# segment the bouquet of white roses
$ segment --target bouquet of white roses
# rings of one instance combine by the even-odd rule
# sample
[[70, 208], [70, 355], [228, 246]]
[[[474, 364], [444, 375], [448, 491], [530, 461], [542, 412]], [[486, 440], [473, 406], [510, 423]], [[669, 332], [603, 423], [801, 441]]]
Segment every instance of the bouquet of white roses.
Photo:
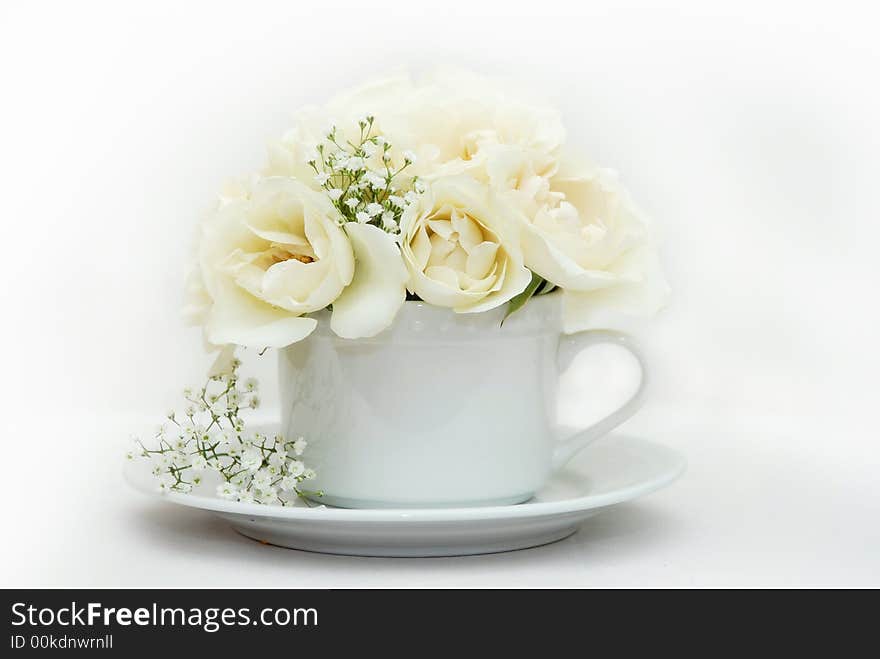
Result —
[[201, 227], [198, 256], [189, 284], [191, 317], [203, 324], [210, 344], [284, 348], [308, 336], [316, 326], [312, 313], [331, 308], [330, 326], [338, 336], [351, 339], [374, 336], [391, 325], [404, 300], [414, 299], [462, 313], [478, 313], [507, 304], [511, 313], [534, 296], [561, 289], [564, 329], [569, 332], [617, 325], [622, 317], [652, 313], [661, 306], [667, 293], [648, 226], [612, 171], [591, 164], [567, 148], [561, 119], [554, 110], [526, 102], [482, 79], [466, 75], [436, 75], [421, 83], [404, 76], [375, 83], [338, 97], [324, 107], [300, 112], [291, 130], [271, 149], [265, 170], [229, 185]]

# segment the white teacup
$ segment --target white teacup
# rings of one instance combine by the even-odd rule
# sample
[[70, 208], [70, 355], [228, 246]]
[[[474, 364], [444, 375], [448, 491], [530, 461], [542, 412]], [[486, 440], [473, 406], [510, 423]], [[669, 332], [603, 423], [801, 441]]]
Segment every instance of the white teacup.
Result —
[[[330, 332], [328, 313], [317, 314], [319, 326], [308, 338], [280, 352], [282, 426], [287, 437], [305, 436], [309, 443], [305, 461], [319, 473], [309, 488], [323, 491], [322, 503], [350, 508], [447, 507], [514, 504], [530, 499], [574, 454], [633, 415], [643, 401], [646, 364], [624, 335], [607, 331], [561, 335], [561, 296], [552, 293], [532, 299], [502, 324], [505, 308], [477, 314], [463, 314], [417, 302], [405, 302], [390, 330], [370, 339], [344, 340]], [[631, 350], [641, 364], [642, 376], [637, 392], [620, 408], [593, 425], [563, 439], [556, 418], [559, 374], [583, 348], [601, 342], [621, 344]]]

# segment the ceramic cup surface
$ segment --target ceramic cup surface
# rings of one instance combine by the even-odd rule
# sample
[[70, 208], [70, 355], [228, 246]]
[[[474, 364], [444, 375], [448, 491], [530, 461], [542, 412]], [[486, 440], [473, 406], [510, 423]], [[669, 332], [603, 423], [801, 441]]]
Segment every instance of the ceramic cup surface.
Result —
[[[374, 338], [354, 340], [337, 338], [329, 329], [329, 313], [317, 313], [318, 327], [309, 337], [281, 351], [279, 368], [283, 430], [289, 439], [303, 435], [308, 441], [307, 463], [319, 473], [309, 488], [323, 491], [322, 504], [356, 508], [455, 507], [513, 504], [528, 500], [569, 457], [631, 416], [642, 402], [645, 382], [645, 364], [625, 335], [609, 332], [586, 332], [566, 336], [561, 334], [561, 298], [556, 293], [535, 298], [502, 323], [505, 308], [477, 314], [463, 314], [417, 302], [405, 302], [392, 327]], [[559, 374], [580, 350], [598, 342], [624, 344], [639, 360], [643, 370], [640, 388], [623, 407], [573, 437], [561, 438], [556, 416]]]

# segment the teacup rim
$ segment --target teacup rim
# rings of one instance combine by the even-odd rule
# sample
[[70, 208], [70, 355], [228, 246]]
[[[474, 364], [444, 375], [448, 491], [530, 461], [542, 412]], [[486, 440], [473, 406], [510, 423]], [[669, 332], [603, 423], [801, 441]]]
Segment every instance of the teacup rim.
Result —
[[447, 338], [453, 340], [490, 338], [494, 340], [561, 333], [561, 291], [557, 290], [530, 298], [524, 306], [508, 316], [508, 303], [504, 303], [493, 309], [479, 312], [457, 312], [452, 309], [435, 305], [419, 300], [407, 300], [401, 305], [391, 326], [372, 337], [353, 339], [344, 339], [335, 335], [330, 328], [331, 311], [325, 310], [312, 315], [319, 323], [312, 336], [335, 338], [341, 341], [356, 342], [383, 342], [404, 340], [408, 338], [419, 340]]

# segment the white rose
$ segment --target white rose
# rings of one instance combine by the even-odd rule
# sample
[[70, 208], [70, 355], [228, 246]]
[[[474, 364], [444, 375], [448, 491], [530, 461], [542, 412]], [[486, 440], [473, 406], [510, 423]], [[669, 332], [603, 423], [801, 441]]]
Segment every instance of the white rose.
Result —
[[[376, 86], [387, 91], [372, 102], [362, 97], [358, 103], [347, 104], [340, 96], [324, 107], [307, 107], [294, 114], [292, 126], [280, 139], [269, 144], [267, 165], [263, 172], [264, 176], [284, 176], [298, 179], [315, 189], [320, 189], [327, 179], [316, 172], [309, 162], [314, 160], [320, 171], [322, 158], [317, 148], [323, 144], [324, 158], [340, 150], [327, 138], [331, 128], [335, 131], [336, 144], [346, 146], [352, 143], [360, 143], [364, 133], [359, 124], [367, 114], [374, 115], [378, 110], [362, 111], [358, 108], [372, 106], [385, 108], [381, 115], [377, 115], [369, 133], [374, 137], [385, 133], [384, 116], [393, 115], [401, 110], [394, 102], [403, 98], [401, 89], [386, 88], [383, 81]], [[383, 151], [368, 141], [363, 148], [373, 153], [367, 159], [346, 157], [347, 167], [359, 166], [384, 171]], [[401, 149], [395, 149], [391, 154], [397, 167], [403, 164]], [[358, 96], [367, 92], [361, 87]]]
[[369, 113], [376, 117], [376, 130], [388, 136], [396, 154], [396, 161], [402, 160], [403, 151], [411, 151], [417, 157], [407, 172], [427, 178], [466, 173], [482, 180], [486, 147], [495, 144], [514, 145], [530, 149], [547, 157], [545, 174], [554, 172], [556, 154], [564, 141], [565, 133], [559, 113], [550, 106], [537, 102], [512, 85], [508, 88], [493, 81], [470, 72], [434, 72], [418, 81], [403, 75], [373, 81], [333, 99], [328, 105], [327, 113], [337, 117], [353, 117]]
[[[315, 189], [319, 189], [322, 185], [315, 180], [316, 171], [308, 162], [314, 159], [320, 164], [320, 155], [316, 150], [318, 145], [326, 142], [327, 132], [334, 123], [324, 110], [313, 107], [307, 107], [294, 114], [292, 127], [278, 141], [271, 143], [268, 148], [268, 163], [262, 174], [266, 176], [284, 176], [294, 178]], [[340, 141], [357, 138], [357, 134], [349, 132], [357, 129], [357, 120], [352, 120], [351, 126], [342, 120], [338, 128]]]
[[268, 148], [268, 163], [263, 172], [267, 177], [284, 176], [297, 179], [316, 189], [321, 186], [315, 182], [316, 173], [309, 163], [313, 156], [311, 149], [320, 141], [297, 126], [284, 134], [281, 139], [270, 144]]
[[661, 271], [657, 251], [646, 221], [612, 171], [592, 166], [563, 163], [553, 176], [548, 177], [538, 174], [533, 154], [521, 149], [496, 148], [490, 156], [487, 168], [494, 187], [506, 191], [523, 212], [518, 218], [525, 220], [521, 229], [521, 242], [526, 265], [533, 271], [563, 289], [564, 330], [568, 332], [611, 327], [625, 327], [633, 317], [653, 314], [662, 307], [670, 291]]
[[203, 224], [199, 255], [200, 277], [210, 302], [205, 321], [206, 338], [213, 344], [235, 344], [259, 348], [286, 346], [307, 336], [316, 327], [316, 320], [303, 316], [333, 304], [331, 326], [338, 335], [353, 338], [372, 335], [390, 325], [405, 296], [406, 271], [391, 237], [375, 227], [346, 225], [344, 229], [337, 224], [338, 212], [324, 195], [291, 178], [271, 177], [252, 182], [237, 198], [227, 198]]
[[531, 280], [531, 273], [524, 265], [511, 217], [515, 210], [491, 193], [489, 187], [465, 176], [457, 176], [437, 180], [407, 208], [401, 221], [401, 250], [410, 274], [408, 288], [428, 303], [453, 309], [458, 312], [478, 312], [494, 308], [508, 301], [523, 290]]

